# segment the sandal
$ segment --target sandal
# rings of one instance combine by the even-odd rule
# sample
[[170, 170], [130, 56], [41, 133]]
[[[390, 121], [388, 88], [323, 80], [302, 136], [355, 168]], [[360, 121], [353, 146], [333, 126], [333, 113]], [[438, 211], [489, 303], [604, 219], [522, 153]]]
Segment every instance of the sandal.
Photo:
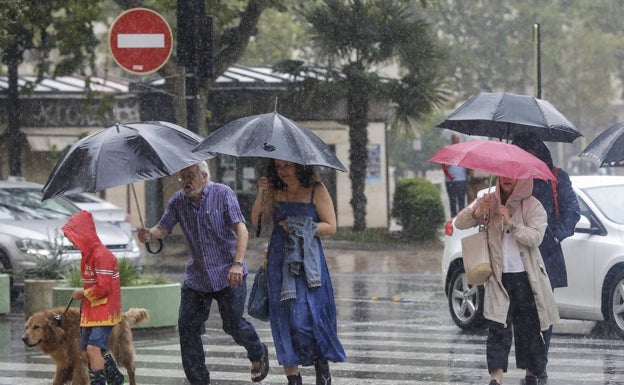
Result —
[[263, 343], [264, 351], [259, 361], [253, 363], [258, 363], [257, 367], [252, 366], [251, 371], [251, 380], [254, 382], [259, 382], [263, 380], [267, 377], [269, 370], [268, 347]]

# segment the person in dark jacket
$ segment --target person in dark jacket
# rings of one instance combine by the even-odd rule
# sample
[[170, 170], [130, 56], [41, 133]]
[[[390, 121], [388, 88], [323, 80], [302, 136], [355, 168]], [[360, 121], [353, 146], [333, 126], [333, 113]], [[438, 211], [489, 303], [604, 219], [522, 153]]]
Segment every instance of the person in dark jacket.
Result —
[[[568, 286], [566, 264], [560, 243], [566, 238], [574, 234], [576, 224], [580, 218], [580, 209], [576, 195], [573, 190], [568, 173], [554, 166], [551, 154], [547, 146], [534, 134], [527, 133], [513, 137], [512, 144], [516, 145], [544, 161], [557, 177], [556, 184], [549, 181], [534, 179], [533, 195], [538, 199], [546, 211], [548, 224], [543, 240], [539, 247], [544, 261], [552, 289]], [[552, 332], [552, 325], [544, 334], [546, 354], [547, 359]], [[547, 372], [540, 373], [540, 378], [547, 378]]]
[[110, 354], [103, 355], [107, 350], [110, 335], [114, 326], [122, 321], [123, 317], [121, 302], [121, 291], [119, 273], [116, 257], [102, 243], [97, 234], [93, 218], [91, 213], [83, 210], [71, 216], [61, 229], [64, 234], [82, 253], [81, 262], [81, 274], [84, 288], [76, 290], [72, 293], [72, 298], [81, 301], [81, 315], [80, 320], [82, 353], [89, 364], [90, 385], [119, 385], [124, 383], [124, 377]]

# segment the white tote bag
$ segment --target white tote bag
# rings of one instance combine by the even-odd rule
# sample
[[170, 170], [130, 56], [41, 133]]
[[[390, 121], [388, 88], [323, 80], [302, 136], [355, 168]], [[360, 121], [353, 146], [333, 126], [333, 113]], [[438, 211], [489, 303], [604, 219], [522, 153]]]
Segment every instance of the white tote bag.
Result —
[[486, 282], [492, 273], [491, 263], [487, 238], [487, 231], [480, 231], [476, 233], [465, 237], [461, 239], [462, 249], [462, 255], [465, 272], [467, 276], [468, 283], [474, 285], [480, 285]]

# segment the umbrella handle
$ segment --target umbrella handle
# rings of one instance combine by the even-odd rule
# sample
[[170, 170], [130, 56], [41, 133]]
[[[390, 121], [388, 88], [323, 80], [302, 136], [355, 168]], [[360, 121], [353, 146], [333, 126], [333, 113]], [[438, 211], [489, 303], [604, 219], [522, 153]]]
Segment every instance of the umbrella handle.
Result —
[[146, 248], [149, 253], [152, 254], [157, 254], [161, 252], [164, 246], [164, 244], [161, 238], [157, 238], [158, 243], [159, 241], [159, 246], [157, 250], [153, 251], [150, 246], [149, 242], [145, 243]]
[[262, 224], [262, 212], [260, 212], [258, 216], [258, 224], [256, 232], [256, 237], [260, 237]]
[[258, 215], [258, 224], [256, 232], [256, 237], [260, 237], [262, 224], [262, 220], [264, 208], [264, 204], [265, 190], [262, 190], [261, 197], [261, 207], [260, 211]]

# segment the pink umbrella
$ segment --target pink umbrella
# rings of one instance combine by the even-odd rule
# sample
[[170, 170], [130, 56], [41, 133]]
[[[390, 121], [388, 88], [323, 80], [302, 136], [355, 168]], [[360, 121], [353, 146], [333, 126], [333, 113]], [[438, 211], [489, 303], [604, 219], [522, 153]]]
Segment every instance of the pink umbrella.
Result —
[[442, 164], [446, 174], [446, 165], [459, 166], [492, 174], [517, 179], [531, 179], [556, 180], [552, 172], [546, 164], [538, 158], [517, 146], [499, 141], [479, 140], [474, 140], [445, 146], [432, 156], [429, 161]]

